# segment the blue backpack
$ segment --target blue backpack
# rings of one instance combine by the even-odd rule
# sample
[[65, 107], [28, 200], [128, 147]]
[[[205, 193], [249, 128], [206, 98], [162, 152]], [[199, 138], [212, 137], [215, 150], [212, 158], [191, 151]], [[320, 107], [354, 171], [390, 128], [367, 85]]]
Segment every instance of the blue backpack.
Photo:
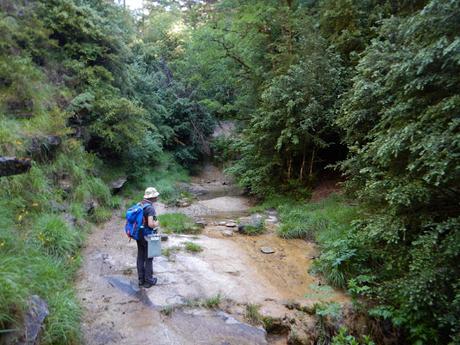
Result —
[[140, 230], [143, 225], [143, 219], [144, 221], [143, 212], [144, 208], [150, 204], [143, 204], [139, 203], [134, 205], [127, 210], [126, 215], [126, 219], [127, 221], [125, 227], [125, 232], [129, 238], [131, 238], [135, 240], [139, 240], [139, 236]]

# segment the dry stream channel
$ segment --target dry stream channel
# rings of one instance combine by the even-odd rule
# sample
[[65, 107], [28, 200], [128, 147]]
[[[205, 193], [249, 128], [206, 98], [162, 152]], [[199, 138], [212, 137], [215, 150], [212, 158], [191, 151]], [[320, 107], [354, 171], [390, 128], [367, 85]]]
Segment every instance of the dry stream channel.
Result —
[[[170, 235], [168, 241], [162, 243], [163, 249], [183, 247], [184, 242], [194, 242], [204, 249], [198, 253], [190, 253], [183, 249], [154, 259], [154, 274], [158, 279], [158, 284], [150, 289], [138, 288], [136, 270], [136, 245], [134, 241], [129, 242], [123, 232], [124, 220], [119, 212], [111, 220], [94, 231], [89, 237], [83, 252], [84, 261], [77, 278], [78, 295], [83, 307], [83, 326], [84, 338], [87, 345], [117, 344], [141, 345], [238, 345], [287, 344], [291, 332], [305, 333], [315, 320], [304, 311], [317, 302], [333, 301], [341, 303], [348, 300], [341, 292], [318, 289], [320, 281], [308, 273], [312, 259], [317, 255], [314, 244], [301, 240], [285, 240], [276, 236], [277, 221], [275, 212], [263, 214], [268, 231], [260, 236], [249, 236], [238, 233], [237, 229], [221, 225], [249, 215], [250, 201], [216, 168], [208, 165], [199, 177], [194, 178], [189, 187], [199, 196], [197, 201], [186, 207], [170, 208], [158, 203], [157, 213], [180, 212], [205, 221], [206, 225], [200, 235]], [[248, 320], [247, 305], [258, 306], [259, 316], [265, 317], [270, 327], [266, 331], [261, 324]], [[274, 252], [270, 254], [262, 254], [261, 247], [270, 247]], [[213, 305], [216, 300], [220, 302], [218, 308]]]

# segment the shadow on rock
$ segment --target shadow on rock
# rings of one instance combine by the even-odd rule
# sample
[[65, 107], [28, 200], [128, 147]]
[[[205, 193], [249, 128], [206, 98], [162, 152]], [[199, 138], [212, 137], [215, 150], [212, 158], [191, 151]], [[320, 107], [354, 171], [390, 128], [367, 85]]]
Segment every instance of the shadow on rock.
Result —
[[117, 276], [108, 276], [107, 279], [110, 285], [118, 289], [124, 293], [130, 296], [136, 297], [143, 304], [150, 307], [154, 308], [155, 306], [150, 299], [147, 294], [145, 290], [136, 286], [129, 280], [123, 277]]

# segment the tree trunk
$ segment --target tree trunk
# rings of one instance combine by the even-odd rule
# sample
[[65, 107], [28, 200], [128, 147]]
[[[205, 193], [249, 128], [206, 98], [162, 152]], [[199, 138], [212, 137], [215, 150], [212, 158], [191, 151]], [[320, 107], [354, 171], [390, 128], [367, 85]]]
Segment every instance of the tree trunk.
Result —
[[299, 180], [302, 181], [303, 179], [304, 170], [305, 166], [306, 156], [306, 150], [304, 147], [303, 153], [302, 162], [299, 175]]
[[290, 180], [291, 178], [292, 162], [292, 157], [293, 156], [289, 155], [288, 162], [288, 170], [287, 179]]
[[310, 164], [309, 173], [309, 178], [311, 179], [313, 175], [313, 167], [315, 155], [315, 148], [313, 148]]

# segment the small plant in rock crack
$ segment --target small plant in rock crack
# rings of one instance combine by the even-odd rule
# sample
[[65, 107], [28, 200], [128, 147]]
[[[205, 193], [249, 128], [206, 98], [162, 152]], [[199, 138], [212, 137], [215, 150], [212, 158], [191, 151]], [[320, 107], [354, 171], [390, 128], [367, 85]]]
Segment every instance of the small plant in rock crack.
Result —
[[260, 309], [260, 305], [256, 304], [247, 304], [246, 307], [245, 313], [245, 317], [248, 322], [253, 325], [258, 325], [262, 323], [263, 323], [263, 318], [259, 311]]
[[196, 234], [200, 233], [202, 229], [197, 226], [192, 218], [189, 217], [184, 214], [178, 213], [170, 213], [164, 214], [159, 216], [159, 220], [163, 231], [168, 234], [172, 233], [179, 234]]
[[165, 305], [160, 311], [160, 313], [166, 316], [171, 316], [172, 314], [176, 309], [177, 308], [173, 305]]
[[219, 307], [222, 301], [222, 295], [220, 294], [218, 294], [214, 296], [206, 299], [204, 301], [204, 305], [206, 308], [213, 309]]
[[203, 251], [203, 249], [200, 245], [193, 242], [187, 242], [186, 241], [185, 246], [186, 251], [194, 253], [197, 253]]
[[181, 247], [179, 246], [172, 246], [170, 247], [169, 247], [162, 249], [162, 255], [169, 259], [170, 259], [172, 255], [180, 251], [181, 249]]
[[185, 301], [185, 305], [190, 308], [202, 308], [213, 309], [218, 308], [222, 301], [222, 295], [220, 293], [208, 298], [195, 298], [189, 299]]

